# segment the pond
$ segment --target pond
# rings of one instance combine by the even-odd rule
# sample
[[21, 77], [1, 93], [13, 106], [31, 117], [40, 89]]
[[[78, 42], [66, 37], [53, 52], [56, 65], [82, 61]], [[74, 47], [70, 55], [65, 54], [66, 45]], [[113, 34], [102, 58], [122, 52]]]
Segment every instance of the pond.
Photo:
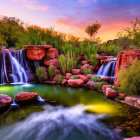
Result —
[[44, 99], [46, 99], [46, 103], [42, 103], [36, 102], [19, 106], [15, 108], [11, 108], [5, 112], [0, 114], [0, 140], [120, 140], [124, 137], [130, 137], [140, 135], [140, 111], [134, 108], [132, 108], [124, 104], [121, 104], [111, 100], [107, 99], [100, 93], [96, 91], [84, 88], [77, 88], [63, 87], [59, 85], [33, 84], [27, 85], [6, 85], [0, 86], [0, 94], [6, 94], [14, 98], [16, 94], [24, 91], [29, 92], [36, 92]]

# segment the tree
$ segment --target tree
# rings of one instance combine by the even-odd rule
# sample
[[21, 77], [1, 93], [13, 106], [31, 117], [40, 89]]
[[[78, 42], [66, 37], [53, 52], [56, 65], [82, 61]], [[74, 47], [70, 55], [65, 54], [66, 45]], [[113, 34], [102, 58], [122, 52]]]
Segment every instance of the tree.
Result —
[[97, 23], [93, 23], [92, 25], [87, 26], [85, 32], [86, 30], [86, 32], [90, 37], [90, 41], [93, 41], [93, 36], [95, 39], [95, 36], [100, 28], [101, 28], [101, 24], [100, 24], [96, 22]]

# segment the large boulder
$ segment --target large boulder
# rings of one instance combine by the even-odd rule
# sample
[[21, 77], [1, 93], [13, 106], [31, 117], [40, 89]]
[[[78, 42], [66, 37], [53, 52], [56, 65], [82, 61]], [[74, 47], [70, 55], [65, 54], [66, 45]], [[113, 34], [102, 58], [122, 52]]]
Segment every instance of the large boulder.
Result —
[[[132, 61], [136, 59], [140, 60], [140, 49], [138, 50], [133, 50], [123, 51], [118, 54], [117, 59], [115, 71], [115, 73], [116, 75], [121, 68], [122, 67], [128, 67]], [[119, 80], [117, 76], [115, 80], [114, 79], [114, 84], [115, 86], [119, 86]]]
[[140, 49], [138, 50], [133, 50], [123, 51], [118, 54], [117, 59], [116, 67], [115, 72], [116, 73], [117, 73], [123, 65], [125, 67], [126, 65], [126, 67], [129, 66], [132, 61], [136, 59], [140, 60]]
[[115, 99], [118, 95], [118, 91], [114, 90], [110, 88], [107, 88], [106, 91], [106, 97], [113, 99]]
[[83, 70], [89, 68], [91, 66], [88, 64], [84, 64], [81, 68], [81, 70]]
[[47, 58], [54, 59], [54, 58], [58, 58], [58, 53], [57, 49], [53, 48], [51, 48], [47, 50]]
[[0, 109], [4, 108], [8, 106], [13, 102], [12, 98], [7, 95], [1, 94], [0, 95]]
[[20, 93], [16, 95], [14, 100], [17, 102], [22, 102], [29, 101], [35, 99], [37, 99], [38, 95], [37, 93], [29, 92], [24, 92]]
[[84, 81], [80, 79], [72, 79], [68, 80], [68, 85], [72, 87], [80, 87], [84, 86]]
[[50, 60], [45, 60], [44, 63], [46, 66], [52, 66], [57, 68], [59, 66], [59, 62], [58, 59], [52, 59]]
[[46, 55], [46, 49], [51, 48], [53, 47], [50, 45], [27, 45], [29, 46], [24, 46], [23, 49], [26, 50], [27, 50], [27, 58], [30, 60], [43, 60]]
[[27, 58], [30, 60], [43, 60], [46, 54], [46, 50], [44, 49], [35, 49], [37, 50], [33, 49], [35, 50], [27, 50]]
[[66, 76], [65, 76], [68, 81], [71, 77], [73, 75], [70, 73], [66, 73]]
[[89, 81], [88, 80], [87, 76], [83, 75], [78, 75], [78, 79], [80, 79], [84, 81], [85, 82]]
[[96, 87], [96, 82], [90, 81], [90, 79], [87, 83], [87, 87], [92, 88], [90, 89], [95, 89]]
[[106, 93], [106, 89], [109, 88], [113, 87], [112, 86], [112, 85], [107, 84], [109, 85], [103, 85], [102, 88], [102, 92], [105, 93]]
[[81, 70], [79, 69], [73, 69], [72, 72], [73, 75], [76, 75], [81, 74]]
[[125, 102], [133, 106], [136, 104], [137, 98], [134, 96], [126, 96], [125, 98]]

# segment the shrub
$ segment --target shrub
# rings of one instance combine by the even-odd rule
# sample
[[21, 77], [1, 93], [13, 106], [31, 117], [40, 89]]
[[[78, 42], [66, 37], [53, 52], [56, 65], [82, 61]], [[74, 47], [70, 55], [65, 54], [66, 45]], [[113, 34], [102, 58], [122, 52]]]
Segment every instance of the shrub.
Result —
[[46, 68], [40, 66], [36, 68], [36, 75], [39, 80], [42, 81], [46, 80], [47, 75]]
[[89, 60], [90, 58], [90, 64], [94, 66], [95, 65], [98, 63], [98, 58], [95, 54], [91, 54]]
[[57, 75], [57, 83], [62, 83], [64, 79], [62, 74], [58, 74], [60, 75]]
[[77, 75], [73, 75], [72, 77], [71, 75], [71, 79], [78, 79], [78, 76]]
[[101, 82], [100, 82], [94, 86], [98, 89], [102, 89], [102, 86], [106, 83], [103, 81]]
[[117, 76], [119, 80], [120, 84], [120, 85], [119, 89], [123, 92], [128, 95], [136, 95], [140, 94], [140, 61], [136, 60], [135, 61], [134, 60], [128, 68], [120, 68], [122, 69], [118, 72]]
[[100, 82], [101, 81], [101, 77], [97, 76], [93, 76], [92, 78], [91, 76], [91, 81], [96, 82]]
[[51, 81], [52, 80], [55, 74], [55, 67], [51, 66], [50, 65], [48, 70], [49, 76]]
[[92, 72], [90, 67], [87, 68], [83, 70], [83, 74], [86, 75], [91, 74], [91, 72]]
[[77, 62], [76, 56], [74, 52], [69, 52], [65, 55], [67, 56], [63, 55], [59, 56], [59, 62], [60, 68], [63, 74], [65, 75], [67, 73], [71, 73], [72, 72], [72, 68], [73, 70], [76, 66]]

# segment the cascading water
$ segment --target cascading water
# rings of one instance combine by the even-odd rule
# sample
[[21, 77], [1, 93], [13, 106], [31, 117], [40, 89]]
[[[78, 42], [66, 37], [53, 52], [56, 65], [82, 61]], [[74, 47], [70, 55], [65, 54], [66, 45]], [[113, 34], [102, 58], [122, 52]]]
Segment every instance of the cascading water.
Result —
[[85, 108], [83, 105], [78, 105], [74, 107], [67, 107], [67, 108], [60, 106], [55, 107], [49, 105], [45, 105], [44, 107], [44, 111], [36, 113], [31, 114], [28, 118], [24, 120], [10, 125], [6, 127], [0, 129], [1, 130], [0, 139], [9, 140], [13, 139], [16, 140], [26, 140], [24, 139], [31, 140], [95, 140], [120, 140], [116, 134], [105, 125], [99, 121], [106, 116], [103, 114], [99, 115], [95, 114], [89, 114], [84, 112]]
[[106, 65], [103, 64], [100, 68], [96, 75], [98, 76], [105, 77], [112, 77], [113, 79], [116, 65], [116, 62], [110, 62]]
[[29, 79], [28, 73], [29, 71], [31, 76], [32, 76], [28, 65], [25, 58], [23, 54], [23, 51], [21, 50], [17, 50], [19, 51], [5, 51], [7, 52], [1, 51], [0, 54], [1, 61], [0, 68], [1, 73], [0, 78], [1, 76], [0, 84], [11, 83], [27, 83]]

